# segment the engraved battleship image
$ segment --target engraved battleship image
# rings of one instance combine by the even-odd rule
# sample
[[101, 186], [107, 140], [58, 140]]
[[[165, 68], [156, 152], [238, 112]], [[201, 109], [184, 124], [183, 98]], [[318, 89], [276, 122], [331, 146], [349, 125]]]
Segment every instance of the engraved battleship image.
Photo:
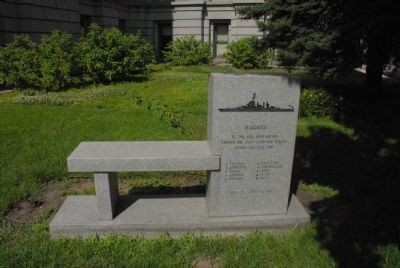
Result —
[[230, 108], [220, 108], [219, 111], [224, 112], [294, 112], [294, 107], [288, 104], [288, 108], [283, 108], [277, 107], [270, 105], [268, 101], [267, 100], [261, 104], [260, 103], [255, 101], [256, 97], [256, 93], [253, 93], [252, 99], [245, 105], [243, 106], [234, 107]]

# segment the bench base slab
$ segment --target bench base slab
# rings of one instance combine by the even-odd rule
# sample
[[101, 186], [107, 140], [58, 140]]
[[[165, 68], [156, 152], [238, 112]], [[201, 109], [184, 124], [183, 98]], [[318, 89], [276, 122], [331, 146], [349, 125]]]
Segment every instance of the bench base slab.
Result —
[[276, 215], [266, 215], [231, 217], [208, 217], [205, 196], [187, 196], [163, 197], [158, 196], [137, 198], [129, 197], [120, 198], [116, 216], [113, 220], [97, 220], [96, 196], [69, 196], [59, 210], [50, 224], [51, 237], [86, 237], [92, 235], [120, 234], [149, 237], [156, 237], [163, 233], [168, 233], [173, 237], [177, 237], [182, 234], [189, 233], [208, 235], [242, 235], [256, 230], [273, 233], [290, 229], [309, 222], [310, 217], [297, 198], [293, 195], [289, 204], [288, 213]]

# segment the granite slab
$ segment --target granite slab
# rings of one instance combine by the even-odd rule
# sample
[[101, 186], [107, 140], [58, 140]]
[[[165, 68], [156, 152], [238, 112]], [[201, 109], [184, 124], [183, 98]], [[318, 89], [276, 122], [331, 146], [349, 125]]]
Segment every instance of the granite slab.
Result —
[[133, 142], [82, 142], [72, 153], [67, 160], [69, 172], [118, 172], [141, 171], [174, 171], [207, 170], [219, 170], [220, 164], [220, 156], [211, 155], [210, 149], [206, 141], [135, 141]]
[[154, 196], [137, 198], [127, 197], [120, 199], [118, 212], [113, 220], [98, 220], [96, 212], [96, 196], [69, 196], [53, 219], [50, 224], [51, 237], [69, 237], [112, 234], [124, 234], [138, 236], [153, 237], [167, 232], [174, 237], [187, 233], [210, 235], [222, 235], [233, 234], [240, 235], [257, 230], [272, 233], [289, 229], [309, 222], [309, 216], [296, 197], [292, 196], [287, 212], [283, 214], [249, 216], [245, 217], [209, 217], [205, 197], [200, 195], [193, 196]]

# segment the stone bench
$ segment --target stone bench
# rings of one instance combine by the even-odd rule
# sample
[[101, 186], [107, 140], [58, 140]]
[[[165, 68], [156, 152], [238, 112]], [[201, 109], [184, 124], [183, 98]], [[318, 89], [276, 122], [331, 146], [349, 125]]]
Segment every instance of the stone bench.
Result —
[[118, 191], [117, 172], [152, 171], [190, 171], [201, 170], [210, 171], [219, 170], [220, 166], [220, 156], [212, 156], [207, 141], [146, 141], [142, 142], [82, 142], [72, 153], [67, 160], [69, 172], [93, 172], [95, 181], [96, 194], [98, 213], [98, 219], [107, 220], [113, 220], [118, 199]]
[[[291, 177], [296, 135], [296, 129], [299, 106], [300, 84], [290, 77], [249, 74], [211, 74], [209, 78], [207, 131], [207, 141], [117, 142], [82, 142], [68, 159], [69, 172], [94, 172], [96, 196], [68, 196], [50, 224], [50, 231], [53, 237], [62, 236], [79, 236], [117, 233], [150, 237], [165, 232], [174, 235], [190, 232], [204, 234], [240, 234], [256, 230], [272, 232], [292, 227], [309, 222], [309, 215], [295, 196], [290, 191]], [[134, 196], [118, 197], [117, 172], [144, 171], [184, 171], [201, 170], [207, 171], [207, 185], [205, 195]]]

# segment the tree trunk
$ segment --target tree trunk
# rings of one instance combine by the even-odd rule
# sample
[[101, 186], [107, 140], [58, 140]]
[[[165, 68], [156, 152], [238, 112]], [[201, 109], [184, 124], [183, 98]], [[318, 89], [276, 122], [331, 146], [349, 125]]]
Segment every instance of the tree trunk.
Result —
[[383, 83], [382, 77], [383, 71], [383, 66], [384, 64], [382, 58], [382, 51], [380, 51], [378, 42], [379, 40], [371, 38], [368, 44], [367, 57], [366, 80], [366, 87], [369, 92], [375, 92], [379, 91], [382, 87]]
[[382, 77], [383, 71], [383, 64], [378, 62], [375, 62], [371, 60], [367, 60], [366, 79], [366, 86], [367, 90], [371, 92], [375, 92], [381, 90], [383, 85], [383, 81]]
[[368, 91], [372, 93], [376, 93], [381, 91], [383, 85], [383, 81], [382, 77], [384, 65], [388, 62], [391, 54], [393, 37], [393, 32], [387, 29], [394, 29], [382, 24], [382, 21], [374, 20], [368, 32], [367, 41], [368, 48], [366, 57], [367, 61], [366, 78], [366, 87]]

